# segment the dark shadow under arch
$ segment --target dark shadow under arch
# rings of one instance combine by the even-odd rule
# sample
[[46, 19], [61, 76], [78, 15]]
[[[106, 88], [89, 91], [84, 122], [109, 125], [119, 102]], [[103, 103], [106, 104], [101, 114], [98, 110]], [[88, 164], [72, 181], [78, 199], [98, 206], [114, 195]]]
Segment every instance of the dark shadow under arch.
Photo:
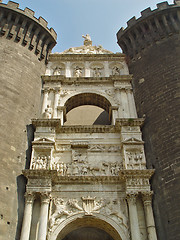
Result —
[[81, 227], [83, 228], [79, 228], [75, 230], [74, 230], [67, 235], [66, 236], [63, 240], [114, 240], [108, 233], [103, 230], [100, 229], [95, 227]]
[[[71, 240], [72, 235], [74, 237], [79, 235], [81, 230], [85, 231], [81, 234], [81, 238], [84, 234], [84, 237], [89, 231], [89, 234], [93, 234], [93, 232], [94, 232], [97, 238], [97, 239], [95, 238], [94, 240], [102, 240], [100, 239], [109, 240], [122, 240], [115, 228], [113, 227], [107, 222], [101, 219], [91, 216], [85, 216], [81, 218], [78, 218], [75, 220], [71, 222], [63, 228], [56, 239], [57, 240]], [[99, 235], [100, 236], [104, 236], [105, 238], [98, 239]], [[89, 239], [84, 239], [87, 240], [91, 240]]]
[[68, 99], [65, 104], [66, 109], [66, 113], [67, 113], [74, 108], [75, 108], [82, 105], [92, 105], [97, 106], [103, 109], [107, 112], [109, 113], [111, 104], [110, 103], [106, 98], [98, 94], [92, 93], [80, 93], [82, 94], [78, 94]]

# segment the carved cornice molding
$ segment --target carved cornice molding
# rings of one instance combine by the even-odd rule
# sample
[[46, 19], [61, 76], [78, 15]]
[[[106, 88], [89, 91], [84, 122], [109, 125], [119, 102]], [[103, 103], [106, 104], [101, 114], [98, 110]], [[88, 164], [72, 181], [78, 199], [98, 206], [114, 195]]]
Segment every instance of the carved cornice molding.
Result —
[[141, 127], [143, 125], [144, 121], [144, 119], [142, 118], [129, 118], [123, 119], [117, 118], [115, 124], [116, 128], [121, 128], [123, 126], [137, 126]]
[[155, 171], [154, 169], [150, 169], [136, 170], [131, 169], [129, 170], [121, 170], [120, 172], [122, 176], [124, 176], [125, 179], [132, 178], [132, 177], [137, 178], [146, 178], [150, 179], [152, 175], [153, 175]]
[[116, 131], [115, 126], [101, 125], [88, 125], [84, 126], [59, 126], [56, 130], [57, 133], [115, 133]]
[[61, 84], [62, 83], [69, 83], [67, 84], [74, 83], [80, 83], [89, 84], [89, 83], [93, 84], [93, 83], [95, 84], [100, 83], [98, 84], [107, 83], [111, 83], [115, 82], [120, 84], [125, 82], [130, 83], [132, 79], [132, 75], [123, 75], [115, 76], [117, 75], [112, 75], [108, 77], [70, 77], [66, 77], [63, 75], [53, 75], [49, 76], [47, 75], [43, 75], [45, 76], [41, 76], [41, 78], [44, 84], [47, 83], [57, 83], [57, 82]]
[[53, 62], [54, 61], [60, 61], [58, 62], [65, 61], [84, 61], [107, 61], [107, 59], [114, 61], [123, 62], [125, 61], [125, 54], [119, 53], [113, 54], [115, 53], [109, 54], [111, 53], [105, 54], [66, 54], [54, 53], [49, 55], [49, 61]]
[[34, 170], [30, 169], [32, 170], [24, 170], [22, 171], [25, 177], [27, 177], [29, 179], [50, 179], [55, 182], [59, 182], [63, 183], [70, 182], [78, 182], [82, 183], [93, 182], [121, 182], [127, 180], [125, 179], [134, 178], [143, 178], [150, 179], [154, 172], [154, 170], [148, 170], [150, 169], [144, 170], [120, 170], [119, 172], [119, 176], [103, 176], [105, 175], [99, 176], [76, 176], [72, 175], [68, 176], [63, 176], [56, 170], [46, 170], [42, 169], [38, 170]]
[[50, 179], [53, 181], [51, 182], [60, 183], [75, 183], [73, 182], [80, 183], [90, 183], [95, 182], [112, 183], [118, 183], [123, 181], [124, 183], [124, 179], [122, 175], [121, 177], [121, 173], [119, 176], [72, 176], [74, 175], [68, 176], [61, 176], [59, 172], [55, 170], [24, 170], [22, 171], [25, 177], [29, 179]]
[[61, 123], [60, 119], [40, 119], [36, 118], [38, 119], [32, 119], [32, 123], [34, 127], [55, 127], [55, 128], [60, 125], [61, 125]]

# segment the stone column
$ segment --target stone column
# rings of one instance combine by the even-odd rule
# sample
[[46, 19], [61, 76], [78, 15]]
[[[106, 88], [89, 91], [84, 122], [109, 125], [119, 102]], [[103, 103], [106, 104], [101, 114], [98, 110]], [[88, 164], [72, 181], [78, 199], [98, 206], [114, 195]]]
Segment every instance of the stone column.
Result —
[[34, 194], [30, 193], [27, 193], [26, 191], [25, 198], [25, 203], [24, 214], [22, 228], [21, 232], [21, 236], [20, 240], [29, 240], [31, 227], [32, 211], [33, 204], [34, 200]]
[[127, 195], [127, 199], [129, 211], [130, 224], [131, 234], [131, 239], [134, 240], [140, 240], [141, 238], [139, 226], [138, 221], [138, 216], [136, 203], [136, 199], [137, 195], [134, 193], [130, 193], [128, 194]]
[[65, 120], [66, 122], [66, 107], [62, 106], [58, 106], [57, 108], [58, 116], [57, 117], [61, 119], [61, 124], [63, 127]]
[[65, 73], [66, 78], [67, 77], [73, 77], [73, 75], [71, 76], [71, 66], [70, 62], [67, 62], [66, 64]]
[[84, 69], [85, 73], [84, 76], [86, 77], [90, 77], [90, 67], [88, 62], [85, 62], [85, 71]]
[[133, 96], [132, 89], [131, 88], [127, 88], [126, 90], [128, 99], [129, 107], [129, 114], [131, 118], [136, 118], [137, 116], [135, 104]]
[[113, 125], [115, 125], [116, 118], [118, 118], [118, 107], [116, 106], [112, 106], [110, 107], [111, 117], [112, 118], [111, 123]]
[[48, 98], [49, 89], [44, 89], [43, 92], [43, 96], [42, 109], [42, 115], [44, 113], [47, 106], [47, 102]]
[[110, 73], [111, 69], [109, 69], [109, 65], [108, 61], [105, 61], [104, 64], [104, 76], [107, 77], [108, 77], [113, 74], [112, 73], [111, 71]]
[[152, 191], [143, 192], [142, 195], [142, 199], [143, 201], [145, 214], [146, 222], [148, 236], [148, 240], [157, 240], [157, 238], [155, 226], [153, 213], [152, 208], [152, 193], [153, 195]]
[[41, 207], [40, 211], [39, 226], [38, 236], [38, 240], [46, 240], [47, 229], [48, 217], [49, 204], [50, 200], [50, 195], [47, 193], [41, 193]]
[[59, 93], [59, 89], [55, 89], [54, 98], [54, 105], [53, 114], [53, 118], [57, 118], [57, 109], [58, 103]]

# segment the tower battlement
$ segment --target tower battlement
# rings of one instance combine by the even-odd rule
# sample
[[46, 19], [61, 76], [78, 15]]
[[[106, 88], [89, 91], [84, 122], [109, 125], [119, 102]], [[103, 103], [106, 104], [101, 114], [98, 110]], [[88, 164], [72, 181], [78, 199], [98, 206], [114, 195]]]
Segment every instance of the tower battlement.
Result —
[[164, 39], [165, 38], [177, 33], [179, 33], [180, 27], [180, 1], [175, 0], [173, 4], [168, 4], [167, 1], [157, 4], [157, 9], [151, 11], [151, 7], [146, 9], [141, 12], [141, 17], [137, 19], [133, 16], [127, 23], [127, 28], [122, 28], [118, 31], [117, 35], [118, 43], [121, 47], [124, 53], [131, 58], [133, 58], [139, 54], [142, 50], [155, 43]]
[[34, 16], [35, 12], [27, 7], [23, 10], [19, 8], [19, 4], [14, 2], [10, 1], [6, 4], [4, 4], [0, 0], [0, 35], [8, 39], [21, 44], [26, 47], [33, 52], [38, 56], [39, 60], [46, 59], [49, 52], [54, 46], [56, 42], [57, 35], [53, 28], [47, 28], [48, 23], [45, 19], [40, 16], [38, 19]]

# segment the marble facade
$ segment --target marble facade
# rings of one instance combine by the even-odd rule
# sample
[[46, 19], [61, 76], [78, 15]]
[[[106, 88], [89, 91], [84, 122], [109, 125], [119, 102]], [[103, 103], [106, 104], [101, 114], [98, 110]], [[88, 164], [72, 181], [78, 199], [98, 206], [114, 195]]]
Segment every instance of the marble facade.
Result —
[[[35, 130], [35, 136], [32, 146], [32, 153], [30, 169], [22, 171], [28, 180], [25, 197], [26, 199], [21, 237], [21, 240], [63, 240], [73, 230], [85, 227], [99, 228], [107, 233], [113, 240], [157, 240], [151, 203], [152, 193], [149, 181], [155, 170], [146, 169], [146, 160], [144, 150], [144, 143], [142, 139], [141, 127], [144, 120], [137, 117], [131, 83], [132, 77], [129, 73], [126, 62], [125, 55], [119, 53], [115, 54], [98, 46], [93, 46], [89, 35], [85, 35], [84, 40], [84, 45], [76, 48], [71, 48], [61, 53], [55, 53], [50, 55], [45, 75], [42, 78], [42, 97], [39, 118], [31, 120]], [[80, 105], [95, 105], [105, 110], [109, 114], [110, 125], [64, 125], [67, 113]]]

